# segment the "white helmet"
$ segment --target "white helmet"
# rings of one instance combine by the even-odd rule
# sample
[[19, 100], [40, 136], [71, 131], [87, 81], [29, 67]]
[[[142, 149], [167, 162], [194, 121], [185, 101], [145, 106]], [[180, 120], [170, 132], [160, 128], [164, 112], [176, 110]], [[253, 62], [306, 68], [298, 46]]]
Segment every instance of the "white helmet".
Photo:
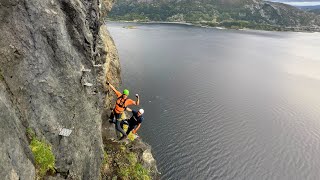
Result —
[[138, 111], [141, 115], [144, 114], [144, 110], [143, 109], [139, 109], [139, 111]]

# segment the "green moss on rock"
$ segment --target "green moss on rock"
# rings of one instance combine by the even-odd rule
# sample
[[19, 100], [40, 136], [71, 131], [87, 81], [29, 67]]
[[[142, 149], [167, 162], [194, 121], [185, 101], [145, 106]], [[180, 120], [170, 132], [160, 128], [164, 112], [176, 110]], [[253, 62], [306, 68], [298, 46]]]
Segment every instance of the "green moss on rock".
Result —
[[35, 159], [36, 166], [37, 172], [38, 177], [41, 178], [47, 174], [47, 172], [51, 172], [54, 173], [55, 171], [55, 157], [52, 151], [52, 149], [51, 145], [43, 140], [38, 139], [35, 134], [33, 130], [31, 128], [27, 128], [26, 133], [27, 131], [27, 135], [31, 140], [30, 144], [29, 146], [32, 152]]
[[151, 179], [149, 171], [145, 168], [139, 163], [137, 161], [137, 154], [131, 152], [126, 154], [125, 155], [126, 160], [122, 162], [126, 162], [121, 164], [118, 170], [118, 173], [121, 179], [125, 179], [144, 180], [149, 180]]
[[[113, 177], [117, 179], [128, 180], [148, 180], [152, 179], [151, 171], [147, 168], [142, 165], [143, 163], [140, 150], [134, 150], [132, 147], [135, 145], [128, 143], [130, 144], [125, 145], [125, 143], [117, 142], [109, 140], [106, 144], [105, 149], [105, 155], [104, 162], [106, 162], [103, 167], [102, 175], [102, 179], [109, 179]], [[106, 153], [107, 155], [107, 161], [106, 158]]]

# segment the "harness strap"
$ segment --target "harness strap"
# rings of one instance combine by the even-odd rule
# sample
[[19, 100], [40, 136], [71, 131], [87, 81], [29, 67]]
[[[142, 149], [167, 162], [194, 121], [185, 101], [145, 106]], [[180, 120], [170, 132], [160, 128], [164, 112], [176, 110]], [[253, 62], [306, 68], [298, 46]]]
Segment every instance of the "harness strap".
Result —
[[[117, 99], [116, 104], [121, 108], [126, 108], [125, 103], [127, 99], [124, 99], [123, 96], [121, 96]], [[119, 103], [118, 101], [119, 99]], [[123, 100], [125, 101], [122, 101]]]

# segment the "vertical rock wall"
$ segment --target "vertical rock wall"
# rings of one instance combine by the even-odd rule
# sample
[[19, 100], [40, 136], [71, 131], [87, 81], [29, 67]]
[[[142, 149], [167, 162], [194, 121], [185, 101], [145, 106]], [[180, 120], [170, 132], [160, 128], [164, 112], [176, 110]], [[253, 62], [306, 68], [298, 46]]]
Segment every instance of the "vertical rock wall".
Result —
[[[53, 179], [65, 178], [70, 179], [99, 179], [103, 153], [101, 133], [101, 115], [103, 107], [108, 108], [109, 104], [104, 105], [105, 90], [103, 85], [106, 73], [109, 80], [116, 84], [120, 83], [120, 68], [116, 51], [112, 47], [112, 41], [104, 28], [100, 28], [102, 23], [101, 8], [109, 9], [99, 0], [0, 0], [0, 142], [0, 179], [35, 179], [35, 164], [26, 135], [26, 128], [32, 128], [38, 137], [44, 139], [52, 145], [52, 149], [56, 159], [56, 165], [57, 175]], [[72, 134], [68, 137], [61, 137], [57, 134], [62, 127], [73, 129]], [[103, 44], [109, 41], [109, 49]], [[106, 1], [109, 5], [112, 1]]]

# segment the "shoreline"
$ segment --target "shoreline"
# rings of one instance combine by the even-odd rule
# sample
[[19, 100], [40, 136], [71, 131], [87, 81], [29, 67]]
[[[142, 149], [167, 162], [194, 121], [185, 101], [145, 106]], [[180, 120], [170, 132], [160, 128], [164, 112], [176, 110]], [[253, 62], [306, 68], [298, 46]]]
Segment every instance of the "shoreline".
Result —
[[135, 21], [117, 20], [112, 20], [108, 19], [110, 20], [106, 20], [106, 23], [110, 22], [127, 23], [131, 23], [150, 24], [170, 24], [185, 25], [197, 27], [208, 28], [212, 28], [220, 30], [228, 30], [247, 31], [255, 31], [274, 32], [292, 32], [299, 33], [297, 32], [304, 33], [320, 33], [320, 29], [319, 31], [313, 31], [295, 30], [291, 30], [287, 28], [293, 28], [291, 27], [280, 27], [278, 28], [283, 28], [283, 30], [277, 30], [259, 29], [249, 28], [245, 27], [241, 28], [232, 28], [221, 26], [217, 26], [203, 25], [200, 23], [179, 22], [161, 21]]

